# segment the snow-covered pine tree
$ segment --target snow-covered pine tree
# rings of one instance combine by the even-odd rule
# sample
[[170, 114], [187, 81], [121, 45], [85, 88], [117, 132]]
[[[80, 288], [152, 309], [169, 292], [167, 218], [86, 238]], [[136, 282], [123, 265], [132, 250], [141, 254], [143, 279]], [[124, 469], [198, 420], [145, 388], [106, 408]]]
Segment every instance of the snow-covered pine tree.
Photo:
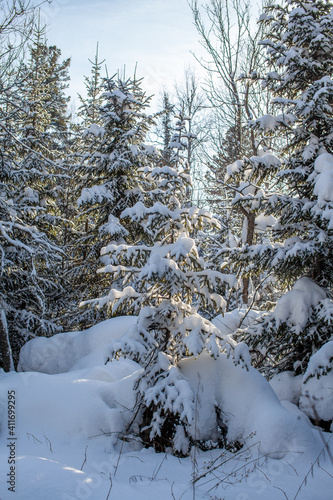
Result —
[[[22, 146], [19, 158], [23, 167], [35, 176], [35, 185], [40, 184], [39, 191], [43, 193], [44, 199], [48, 206], [47, 214], [44, 218], [44, 224], [49, 225], [49, 233], [55, 226], [55, 219], [51, 217], [51, 211], [55, 217], [57, 211], [56, 206], [57, 190], [61, 191], [61, 169], [55, 162], [62, 159], [68, 134], [69, 120], [68, 106], [69, 98], [65, 94], [65, 90], [68, 85], [68, 71], [70, 59], [60, 62], [61, 51], [56, 46], [48, 46], [45, 34], [45, 27], [38, 22], [35, 27], [33, 39], [29, 48], [29, 58], [22, 66], [20, 70], [23, 75], [23, 82], [20, 88], [20, 112], [17, 125], [18, 133]], [[40, 219], [39, 224], [43, 223]]]
[[[38, 199], [37, 194], [30, 188], [21, 189], [24, 184], [24, 171], [18, 168], [12, 160], [10, 151], [1, 149], [0, 190], [0, 246], [1, 256], [0, 304], [1, 322], [0, 329], [2, 329], [1, 339], [2, 365], [5, 370], [12, 368], [9, 355], [10, 349], [5, 350], [3, 342], [5, 332], [9, 341], [15, 362], [17, 362], [19, 351], [23, 343], [31, 337], [37, 335], [48, 335], [57, 331], [57, 327], [52, 318], [50, 299], [54, 293], [55, 285], [51, 278], [56, 262], [60, 260], [59, 251], [35, 225], [33, 219], [34, 207]], [[33, 215], [29, 223], [29, 214]]]
[[248, 195], [248, 199], [265, 209], [265, 217], [274, 216], [277, 220], [272, 229], [272, 243], [267, 242], [256, 246], [250, 246], [234, 255], [237, 262], [247, 271], [274, 273], [284, 287], [293, 286], [279, 301], [274, 311], [263, 316], [261, 321], [247, 332], [246, 339], [256, 351], [259, 363], [270, 373], [285, 370], [294, 370], [304, 373], [311, 355], [331, 338], [333, 317], [331, 296], [333, 281], [333, 120], [332, 112], [333, 92], [332, 72], [333, 68], [333, 5], [330, 1], [316, 0], [308, 2], [286, 0], [281, 4], [267, 6], [260, 20], [268, 26], [268, 38], [261, 43], [267, 47], [269, 71], [263, 80], [274, 96], [273, 104], [278, 111], [275, 116], [266, 115], [252, 123], [260, 141], [273, 137], [276, 145], [276, 154], [267, 154], [260, 159], [254, 158], [233, 165], [233, 169], [253, 172], [265, 182], [275, 176], [275, 186], [266, 194], [263, 188], [259, 196]]
[[[68, 84], [68, 68], [71, 60], [60, 61], [61, 52], [57, 47], [48, 45], [45, 33], [45, 28], [38, 18], [29, 48], [27, 60], [21, 65], [20, 70], [23, 76], [23, 82], [19, 90], [20, 105], [17, 123], [17, 136], [19, 144], [17, 160], [23, 172], [21, 184], [22, 190], [29, 191], [33, 210], [26, 214], [28, 224], [33, 223], [38, 230], [46, 234], [48, 239], [65, 251], [64, 242], [69, 223], [66, 219], [63, 210], [66, 191], [66, 184], [70, 174], [63, 165], [63, 159], [68, 143], [69, 127], [68, 98], [65, 94], [65, 90]], [[50, 261], [54, 260], [54, 265], [46, 270], [42, 268], [40, 272], [45, 273], [45, 282], [53, 285], [53, 291], [48, 298], [50, 314], [57, 320], [62, 317], [68, 299], [62, 285], [63, 260], [65, 259], [65, 252], [61, 259], [50, 257]]]
[[[86, 322], [82, 322], [82, 312], [77, 305], [82, 299], [80, 292], [82, 284], [79, 278], [80, 271], [77, 266], [77, 257], [82, 255], [81, 241], [82, 227], [80, 220], [80, 212], [77, 202], [87, 178], [82, 178], [82, 164], [85, 158], [89, 158], [96, 148], [96, 137], [91, 133], [84, 132], [101, 124], [102, 87], [101, 66], [104, 61], [99, 61], [98, 43], [93, 61], [89, 60], [92, 66], [90, 77], [84, 77], [86, 90], [86, 96], [78, 95], [81, 104], [76, 115], [70, 117], [66, 133], [63, 137], [63, 151], [57, 165], [60, 175], [58, 179], [56, 205], [59, 224], [57, 228], [57, 239], [64, 253], [59, 277], [66, 301], [62, 305], [61, 324], [66, 331], [87, 326]], [[100, 318], [95, 318], [96, 322]]]
[[89, 77], [85, 76], [84, 80], [86, 96], [79, 95], [80, 106], [78, 110], [78, 116], [82, 119], [82, 124], [87, 130], [92, 125], [102, 125], [102, 116], [100, 112], [100, 109], [103, 103], [103, 99], [102, 95], [103, 91], [103, 80], [101, 74], [102, 65], [106, 60], [99, 60], [99, 44], [97, 43], [95, 55], [94, 59], [89, 61], [91, 64], [91, 74]]
[[[76, 264], [74, 270], [77, 287], [77, 296], [79, 301], [104, 294], [108, 286], [102, 276], [95, 276], [100, 264], [99, 260], [101, 248], [111, 241], [119, 242], [129, 232], [118, 220], [124, 208], [132, 205], [143, 197], [137, 181], [138, 169], [144, 166], [149, 160], [149, 156], [155, 154], [155, 148], [146, 148], [145, 137], [154, 119], [144, 112], [149, 105], [150, 99], [141, 88], [142, 79], [115, 76], [104, 79], [102, 98], [103, 102], [100, 111], [99, 123], [92, 124], [84, 131], [89, 149], [84, 155], [80, 171], [82, 191], [78, 200], [79, 211], [80, 233], [77, 244]], [[88, 324], [93, 320], [95, 311], [86, 309], [82, 313], [82, 321]], [[103, 311], [98, 319], [105, 317]]]
[[[121, 312], [138, 314], [137, 324], [131, 333], [114, 344], [110, 359], [125, 356], [138, 362], [144, 369], [137, 383], [137, 405], [134, 421], [144, 442], [152, 444], [160, 451], [171, 445], [175, 451], [187, 453], [189, 448], [189, 428], [195, 418], [195, 395], [177, 367], [178, 360], [191, 355], [197, 356], [206, 349], [213, 357], [218, 357], [224, 343], [217, 328], [200, 314], [200, 309], [218, 311], [224, 308], [224, 299], [214, 292], [216, 286], [231, 285], [232, 277], [206, 268], [204, 260], [199, 256], [195, 241], [196, 232], [205, 224], [212, 225], [214, 221], [209, 213], [189, 205], [186, 196], [190, 179], [186, 165], [182, 160], [181, 153], [186, 144], [185, 120], [180, 116], [176, 132], [170, 141], [175, 155], [168, 166], [164, 161], [141, 169], [142, 181], [148, 180], [151, 187], [145, 198], [121, 213], [121, 219], [125, 221], [129, 229], [128, 244], [111, 244], [102, 249], [104, 267], [98, 272], [110, 277], [113, 284], [108, 294], [96, 302], [100, 307], [107, 306], [113, 314]], [[122, 286], [114, 285], [122, 278]]]
[[[46, 150], [38, 147], [35, 141], [37, 135], [29, 137], [33, 119], [38, 130], [36, 109], [34, 114], [31, 107], [48, 92], [46, 88], [41, 89], [43, 82], [36, 83], [34, 89], [41, 94], [33, 98], [26, 90], [31, 87], [37, 73], [19, 60], [17, 49], [11, 49], [9, 44], [9, 51], [14, 50], [17, 57], [9, 60], [2, 66], [1, 77], [0, 110], [1, 134], [0, 139], [1, 157], [0, 180], [0, 230], [1, 264], [0, 297], [1, 321], [0, 330], [2, 358], [2, 366], [7, 370], [13, 367], [13, 359], [17, 361], [19, 349], [30, 336], [51, 334], [58, 329], [54, 319], [54, 304], [52, 303], [57, 285], [55, 268], [61, 260], [58, 248], [44, 232], [46, 226], [43, 219], [46, 213], [45, 201], [45, 186], [50, 180], [48, 166], [52, 163], [46, 155]], [[14, 26], [17, 39], [22, 41], [20, 47], [23, 50], [34, 31], [34, 16], [22, 18], [22, 23]], [[22, 11], [13, 8], [9, 17], [16, 20], [19, 15], [24, 16], [25, 6], [21, 3]], [[49, 129], [50, 123], [45, 124], [41, 113], [41, 126], [44, 125], [44, 134]], [[50, 100], [44, 106], [51, 108]]]

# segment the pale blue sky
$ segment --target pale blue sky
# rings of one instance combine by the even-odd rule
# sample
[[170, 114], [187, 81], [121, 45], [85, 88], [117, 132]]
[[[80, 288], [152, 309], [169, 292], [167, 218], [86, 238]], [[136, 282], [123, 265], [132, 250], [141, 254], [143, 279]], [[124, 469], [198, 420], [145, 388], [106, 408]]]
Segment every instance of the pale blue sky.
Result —
[[43, 6], [42, 16], [48, 24], [48, 40], [50, 44], [56, 44], [62, 51], [63, 58], [72, 57], [71, 71], [71, 81], [70, 93], [83, 92], [83, 75], [90, 75], [90, 66], [88, 59], [94, 59], [96, 42], [99, 42], [101, 60], [106, 58], [109, 74], [113, 74], [125, 64], [128, 75], [132, 75], [136, 62], [138, 62], [138, 76], [144, 76], [143, 86], [148, 94], [157, 93], [163, 89], [163, 85], [172, 85], [176, 79], [180, 82], [183, 77], [184, 68], [190, 64], [197, 66], [190, 51], [202, 52], [197, 33], [192, 21], [192, 14], [186, 0], [54, 0], [50, 6]]

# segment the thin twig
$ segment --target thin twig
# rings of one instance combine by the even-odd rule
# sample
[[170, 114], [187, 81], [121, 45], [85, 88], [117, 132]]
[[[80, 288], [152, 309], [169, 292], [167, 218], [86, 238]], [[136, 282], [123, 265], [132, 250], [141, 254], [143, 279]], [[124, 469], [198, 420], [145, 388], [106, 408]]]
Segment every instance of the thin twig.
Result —
[[86, 454], [88, 446], [88, 444], [85, 449], [84, 456], [84, 460], [81, 466], [81, 469], [80, 470], [82, 471], [85, 464], [87, 460], [87, 456]]
[[115, 467], [114, 475], [115, 477], [119, 466], [120, 460], [121, 457], [124, 444], [124, 440], [122, 440], [122, 442], [118, 457], [117, 463]]
[[49, 450], [50, 448], [51, 453], [53, 453], [52, 446], [52, 444], [50, 440], [46, 437], [44, 433], [43, 434], [47, 444], [49, 445]]
[[256, 299], [256, 296], [259, 290], [262, 285], [272, 274], [273, 273], [270, 273], [262, 280], [261, 281], [256, 288], [255, 292], [253, 296], [252, 301], [246, 313], [240, 322], [238, 326], [238, 330], [241, 327], [245, 319], [251, 311]]
[[30, 433], [26, 433], [28, 437], [28, 439], [30, 435], [33, 439], [41, 444], [42, 444], [42, 442], [32, 434]]
[[106, 500], [108, 500], [111, 492], [112, 486], [113, 485], [112, 481], [111, 472], [109, 476], [110, 483], [110, 487], [107, 495]]
[[153, 473], [153, 474], [151, 478], [150, 483], [156, 479], [157, 475], [161, 468], [164, 462], [167, 458], [167, 454], [166, 452], [162, 460], [156, 470], [156, 466]]
[[314, 466], [315, 465], [319, 463], [319, 458], [328, 447], [328, 443], [330, 439], [329, 439], [327, 443], [325, 441], [325, 445], [322, 449], [318, 455], [316, 459], [311, 465], [309, 470], [303, 479], [299, 487], [293, 500], [296, 500], [303, 486], [304, 485], [305, 485], [310, 474], [313, 474], [313, 470]]
[[[235, 455], [233, 455], [228, 458], [224, 460], [220, 463], [209, 469], [204, 473], [200, 475], [195, 478], [195, 482], [199, 481], [200, 480], [210, 474], [215, 470], [219, 468], [229, 462], [235, 459]], [[253, 447], [259, 443], [254, 443], [248, 447], [237, 454], [238, 455], [242, 455]], [[218, 458], [212, 461], [211, 465], [212, 465], [217, 462], [218, 459], [222, 457], [222, 453]]]
[[281, 491], [284, 495], [286, 499], [287, 500], [289, 500], [287, 495], [284, 490], [277, 486], [272, 486], [275, 488]]

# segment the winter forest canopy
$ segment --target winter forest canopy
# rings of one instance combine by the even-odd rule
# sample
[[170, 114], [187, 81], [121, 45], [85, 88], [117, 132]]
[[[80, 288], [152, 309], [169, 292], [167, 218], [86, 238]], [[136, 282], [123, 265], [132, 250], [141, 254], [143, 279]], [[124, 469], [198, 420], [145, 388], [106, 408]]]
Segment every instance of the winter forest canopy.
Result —
[[[173, 90], [161, 89], [157, 111], [146, 93], [144, 76], [130, 75], [99, 58], [98, 44], [76, 113], [70, 111], [67, 91], [71, 61], [48, 39], [36, 6], [25, 0], [0, 1], [0, 441], [7, 439], [8, 395], [14, 387], [20, 411], [29, 416], [20, 433], [26, 438], [49, 429], [55, 440], [65, 439], [61, 433], [83, 440], [98, 435], [93, 446], [109, 453], [153, 449], [179, 458], [190, 457], [193, 488], [185, 498], [195, 498], [198, 479], [215, 476], [211, 486], [224, 489], [228, 471], [227, 453], [239, 460], [246, 478], [246, 453], [283, 460], [289, 454], [301, 454], [312, 467], [326, 460], [332, 472], [332, 455], [327, 444], [333, 429], [333, 4], [327, 0], [264, 2], [257, 23], [247, 0], [188, 2], [205, 58], [198, 58], [204, 74], [199, 78], [191, 68]], [[225, 468], [213, 460], [204, 468], [196, 454], [225, 450]], [[283, 484], [285, 498], [301, 497], [302, 477]], [[322, 498], [328, 500], [332, 474], [319, 469]], [[54, 390], [66, 404], [67, 424], [62, 429], [60, 408], [48, 394]], [[259, 498], [221, 492], [199, 498]], [[70, 485], [49, 498], [84, 498], [69, 495]], [[28, 479], [28, 498], [43, 498]], [[89, 498], [109, 498], [96, 490]], [[181, 491], [164, 498], [181, 498]], [[110, 489], [112, 474], [104, 476]]]

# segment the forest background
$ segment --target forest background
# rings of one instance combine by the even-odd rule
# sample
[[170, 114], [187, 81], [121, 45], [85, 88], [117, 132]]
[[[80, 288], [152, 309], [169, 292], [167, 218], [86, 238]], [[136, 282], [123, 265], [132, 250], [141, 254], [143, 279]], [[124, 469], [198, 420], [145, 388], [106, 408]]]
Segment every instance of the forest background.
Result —
[[[138, 337], [133, 342], [125, 338], [110, 355], [140, 361], [146, 372], [137, 387], [152, 440], [168, 427], [167, 441], [172, 440], [179, 421], [185, 426], [191, 420], [178, 378], [169, 370], [183, 359], [207, 350], [215, 359], [223, 349], [232, 354], [236, 363], [252, 364], [268, 377], [284, 372], [325, 383], [332, 369], [332, 276], [333, 183], [332, 128], [332, 5], [327, 1], [267, 3], [256, 25], [248, 2], [213, 0], [202, 6], [194, 0], [188, 3], [205, 57], [199, 60], [204, 76], [201, 80], [190, 68], [172, 91], [162, 90], [157, 112], [152, 112], [141, 77], [126, 74], [125, 67], [110, 69], [102, 76], [105, 61], [100, 59], [98, 45], [75, 116], [68, 108], [69, 59], [62, 60], [60, 48], [50, 45], [37, 7], [26, 1], [1, 2], [0, 109], [0, 249], [1, 253], [0, 320], [1, 367], [6, 371], [17, 369], [21, 347], [31, 338], [91, 327], [112, 315], [138, 315]], [[328, 392], [320, 415], [312, 400], [307, 407], [308, 415], [329, 430], [332, 419]], [[239, 311], [230, 335], [221, 335], [209, 320], [232, 311]], [[170, 386], [177, 389], [171, 404], [167, 397]]]

